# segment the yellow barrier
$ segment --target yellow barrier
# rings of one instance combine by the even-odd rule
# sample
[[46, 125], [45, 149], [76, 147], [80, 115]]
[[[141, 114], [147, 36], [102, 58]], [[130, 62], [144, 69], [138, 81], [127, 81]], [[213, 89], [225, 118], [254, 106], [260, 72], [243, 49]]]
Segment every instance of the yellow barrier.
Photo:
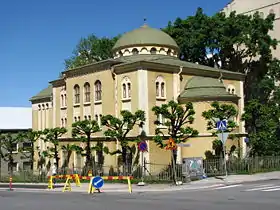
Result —
[[[129, 193], [133, 193], [132, 192], [131, 177], [129, 176], [114, 176], [116, 177], [110, 176], [103, 176], [105, 177], [100, 177], [104, 180], [127, 180], [128, 185], [128, 189]], [[92, 181], [94, 177], [91, 177], [90, 180], [88, 188], [88, 194], [90, 194], [94, 193], [96, 189], [94, 187], [92, 184]]]
[[68, 177], [66, 181], [63, 189], [62, 192], [68, 191], [72, 191], [71, 182], [72, 178]]
[[74, 180], [77, 187], [80, 187], [81, 185], [80, 180], [80, 176], [78, 174], [74, 174], [72, 175], [63, 175], [49, 176], [48, 179], [49, 177], [48, 182], [48, 189], [53, 189], [54, 183], [53, 184], [53, 179], [66, 179], [65, 185], [66, 185], [68, 181], [70, 184], [70, 180]]

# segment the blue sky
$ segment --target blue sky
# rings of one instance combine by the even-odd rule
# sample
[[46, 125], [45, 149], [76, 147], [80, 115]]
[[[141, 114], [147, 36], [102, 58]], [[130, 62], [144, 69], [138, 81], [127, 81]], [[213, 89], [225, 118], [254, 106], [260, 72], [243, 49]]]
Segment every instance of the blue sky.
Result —
[[152, 0], [130, 1], [126, 0], [120, 1], [109, 0], [105, 1], [83, 0], [76, 1], [72, 0], [50, 0], [46, 1], [30, 0], [23, 1], [19, 0], [3, 1], [0, 8], [0, 63], [1, 81], [0, 86], [2, 94], [0, 102], [0, 106], [30, 106], [29, 98], [36, 94], [42, 89], [47, 87], [49, 81], [57, 78], [59, 74], [64, 68], [64, 59], [70, 57], [75, 46], [81, 37], [84, 37], [92, 33], [98, 36], [106, 36], [111, 37], [139, 27], [143, 24], [143, 18], [147, 16], [147, 23], [152, 27], [158, 28], [165, 27], [170, 19], [172, 21], [179, 17], [184, 18], [188, 16], [193, 15], [198, 7], [202, 7], [207, 14], [211, 15], [218, 11], [230, 1], [228, 0], [216, 0], [211, 2], [204, 0], [189, 1], [183, 0], [164, 1], [160, 0]]

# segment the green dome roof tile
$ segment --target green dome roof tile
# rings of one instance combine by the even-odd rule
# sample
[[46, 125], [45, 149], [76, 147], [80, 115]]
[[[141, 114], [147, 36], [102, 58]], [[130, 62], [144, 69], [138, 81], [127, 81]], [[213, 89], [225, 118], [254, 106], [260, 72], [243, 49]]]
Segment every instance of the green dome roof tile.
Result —
[[139, 45], [149, 45], [164, 46], [172, 48], [178, 50], [179, 48], [177, 44], [171, 36], [170, 36], [166, 33], [158, 29], [152, 28], [146, 25], [132, 31], [126, 33], [118, 40], [113, 48], [113, 51], [127, 47], [129, 47]]

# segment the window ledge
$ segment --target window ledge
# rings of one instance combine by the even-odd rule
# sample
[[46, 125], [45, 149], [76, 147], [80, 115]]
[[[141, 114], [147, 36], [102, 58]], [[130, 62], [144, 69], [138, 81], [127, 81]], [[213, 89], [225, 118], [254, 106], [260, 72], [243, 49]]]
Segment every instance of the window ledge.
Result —
[[80, 105], [80, 103], [76, 103], [78, 104], [73, 104], [74, 107], [79, 107]]
[[62, 110], [68, 109], [66, 108], [68, 107], [64, 106], [59, 108]]
[[92, 102], [84, 102], [84, 106], [89, 106], [91, 103]]
[[97, 100], [99, 101], [94, 101], [94, 104], [98, 105], [96, 104], [101, 104], [102, 102], [102, 100]]
[[165, 101], [166, 99], [166, 97], [156, 97], [156, 100]]
[[127, 102], [131, 101], [131, 98], [122, 98], [122, 102]]

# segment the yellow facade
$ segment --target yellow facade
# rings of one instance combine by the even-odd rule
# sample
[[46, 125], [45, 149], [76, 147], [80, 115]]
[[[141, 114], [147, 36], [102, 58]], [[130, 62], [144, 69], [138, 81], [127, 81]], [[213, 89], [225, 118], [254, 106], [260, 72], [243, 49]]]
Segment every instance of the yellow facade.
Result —
[[[77, 120], [82, 120], [86, 119], [97, 120], [100, 124], [100, 117], [109, 114], [119, 117], [121, 110], [128, 110], [134, 112], [139, 109], [145, 111], [146, 115], [146, 121], [144, 127], [147, 136], [148, 148], [148, 152], [144, 155], [146, 162], [160, 165], [153, 170], [158, 171], [162, 166], [170, 163], [170, 152], [159, 148], [152, 140], [155, 133], [156, 126], [154, 124], [156, 117], [152, 111], [152, 106], [164, 104], [171, 100], [177, 100], [178, 96], [184, 89], [188, 81], [195, 76], [220, 78], [221, 71], [207, 67], [205, 71], [202, 66], [198, 65], [198, 67], [188, 64], [180, 65], [183, 61], [177, 61], [170, 64], [147, 62], [147, 59], [139, 59], [134, 62], [121, 62], [115, 58], [117, 60], [108, 60], [92, 64], [82, 67], [62, 72], [63, 77], [51, 82], [51, 89], [52, 97], [44, 99], [36, 99], [32, 100], [33, 113], [33, 130], [42, 130], [46, 128], [65, 127], [68, 129], [68, 133], [61, 140], [61, 145], [74, 144], [81, 146], [81, 142], [74, 142], [71, 135], [71, 124]], [[182, 158], [191, 157], [204, 157], [205, 150], [212, 150], [212, 142], [214, 139], [206, 128], [206, 122], [202, 116], [202, 112], [211, 109], [210, 105], [212, 101], [202, 100], [193, 103], [196, 112], [193, 127], [199, 131], [199, 136], [195, 138], [191, 138], [188, 142], [191, 146], [178, 149], [178, 161], [181, 162]], [[245, 133], [244, 126], [240, 118], [244, 107], [243, 85], [244, 75], [227, 72], [223, 72], [223, 82], [227, 91], [231, 91], [240, 98], [238, 102], [232, 102], [226, 101], [223, 103], [228, 103], [235, 104], [239, 111], [237, 119], [238, 128], [235, 132], [241, 134]], [[103, 141], [106, 146], [112, 151], [116, 150], [119, 146], [115, 140], [109, 140], [104, 137], [103, 133], [107, 128], [102, 126], [102, 131], [92, 136], [92, 146], [98, 141]], [[68, 167], [82, 167], [84, 161], [84, 157], [80, 157], [74, 152], [72, 152]], [[117, 167], [117, 156], [105, 155], [105, 161], [104, 165], [108, 167], [112, 166]], [[137, 138], [142, 129], [136, 127], [127, 135], [133, 138]], [[156, 83], [164, 84], [163, 89], [160, 89], [161, 93], [157, 93]], [[41, 141], [38, 142], [39, 149], [44, 150], [47, 146]], [[158, 53], [163, 59], [164, 49], [157, 46]], [[237, 142], [231, 141], [227, 141], [227, 149]], [[60, 152], [61, 160], [59, 164], [61, 166], [65, 158], [62, 152]], [[87, 83], [90, 87], [88, 92], [84, 87]], [[243, 141], [240, 138], [241, 146], [245, 152]], [[79, 95], [74, 91], [79, 85]], [[101, 98], [97, 98], [99, 93], [101, 94]], [[80, 102], [76, 102], [78, 96]], [[101, 87], [96, 85], [101, 83]], [[125, 48], [123, 52], [127, 52]], [[174, 55], [178, 54], [174, 51]], [[128, 55], [132, 57], [136, 55]]]

